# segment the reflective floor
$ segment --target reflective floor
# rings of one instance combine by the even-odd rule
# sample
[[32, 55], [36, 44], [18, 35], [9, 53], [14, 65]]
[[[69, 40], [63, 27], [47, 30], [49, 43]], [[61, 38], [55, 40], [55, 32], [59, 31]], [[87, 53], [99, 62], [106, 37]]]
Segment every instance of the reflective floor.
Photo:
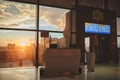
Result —
[[[53, 78], [42, 78], [40, 79], [39, 77], [39, 80], [120, 80], [120, 66], [113, 64], [96, 64], [95, 68], [95, 72], [88, 72], [86, 68], [83, 70], [82, 74], [81, 74], [74, 76], [68, 76]], [[35, 77], [36, 77], [35, 74], [35, 67], [25, 67], [21, 68], [0, 68], [0, 80], [36, 80]]]

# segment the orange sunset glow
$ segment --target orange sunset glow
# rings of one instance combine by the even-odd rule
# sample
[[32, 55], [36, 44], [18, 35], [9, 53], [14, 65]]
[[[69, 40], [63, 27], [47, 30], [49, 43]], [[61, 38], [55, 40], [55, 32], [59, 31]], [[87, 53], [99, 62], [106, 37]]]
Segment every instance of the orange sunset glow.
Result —
[[25, 47], [23, 46], [27, 46], [27, 43], [25, 41], [21, 41], [19, 45]]

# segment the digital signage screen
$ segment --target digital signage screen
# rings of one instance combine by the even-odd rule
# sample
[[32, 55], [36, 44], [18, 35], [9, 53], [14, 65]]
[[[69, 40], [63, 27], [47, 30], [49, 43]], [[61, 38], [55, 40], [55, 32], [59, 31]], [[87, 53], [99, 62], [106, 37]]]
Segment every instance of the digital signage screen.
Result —
[[85, 23], [85, 32], [88, 33], [98, 33], [98, 24], [94, 23]]
[[99, 25], [99, 33], [102, 34], [110, 34], [110, 25]]
[[110, 25], [99, 24], [95, 23], [87, 23], [86, 21], [85, 26], [85, 32], [88, 33], [102, 34], [110, 34]]

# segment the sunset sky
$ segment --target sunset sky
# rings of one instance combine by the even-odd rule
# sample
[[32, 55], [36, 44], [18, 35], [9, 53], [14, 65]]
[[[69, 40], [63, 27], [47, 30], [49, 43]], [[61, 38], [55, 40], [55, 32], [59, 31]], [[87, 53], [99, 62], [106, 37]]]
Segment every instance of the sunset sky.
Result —
[[[3, 0], [0, 0], [0, 27], [7, 28], [15, 28], [32, 29], [36, 29], [36, 5], [28, 4], [19, 3], [13, 2], [7, 2]], [[43, 30], [48, 30], [63, 31], [65, 27], [66, 19], [65, 20], [65, 15], [69, 10], [64, 9], [54, 8], [42, 6], [40, 6], [40, 29]], [[18, 43], [18, 44], [22, 42], [21, 41], [27, 42], [29, 39], [29, 43], [30, 41], [31, 43], [35, 41], [34, 38], [35, 40], [35, 33], [33, 32], [18, 31], [0, 30], [0, 45], [2, 45], [9, 42]], [[118, 33], [120, 36], [120, 18], [117, 18], [117, 21]], [[120, 38], [118, 40], [120, 45]]]
[[[35, 28], [36, 16], [36, 5], [28, 4], [19, 3], [11, 2], [0, 1], [0, 19], [1, 19], [0, 23], [0, 27], [12, 27], [10, 26], [17, 28], [15, 27], [30, 28], [32, 25], [33, 27], [31, 28]], [[54, 8], [47, 7], [43, 6], [40, 6], [40, 26], [53, 26], [58, 27], [63, 30], [65, 26], [65, 13], [69, 11], [69, 10]]]
[[[0, 1], [0, 27], [7, 28], [15, 28], [32, 29], [36, 29], [36, 5], [31, 4], [27, 4], [14, 2], [8, 2], [1, 0]], [[38, 29], [43, 30], [50, 30], [59, 31], [63, 31], [65, 27], [65, 14], [70, 10], [62, 9], [54, 8], [42, 6], [40, 6], [40, 20], [39, 25], [40, 23], [40, 28]], [[5, 44], [6, 46], [6, 43], [15, 43], [20, 44], [21, 42], [22, 41], [27, 42], [29, 41], [30, 43], [35, 42], [35, 33], [33, 32], [18, 31], [0, 30], [0, 45], [4, 45]], [[55, 34], [53, 36], [57, 35], [57, 37], [59, 37], [62, 35], [60, 34], [61, 35]]]

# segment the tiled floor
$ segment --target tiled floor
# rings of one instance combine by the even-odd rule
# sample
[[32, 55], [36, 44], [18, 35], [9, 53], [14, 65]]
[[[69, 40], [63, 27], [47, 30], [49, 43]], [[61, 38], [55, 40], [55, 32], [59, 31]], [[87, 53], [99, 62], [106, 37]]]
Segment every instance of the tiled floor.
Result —
[[97, 64], [95, 68], [95, 72], [86, 72], [86, 71], [81, 74], [80, 74], [77, 76], [71, 76], [56, 78], [51, 78], [41, 79], [44, 80], [120, 80], [120, 66], [119, 66], [112, 64]]
[[[85, 71], [81, 74], [74, 76], [68, 76], [53, 78], [43, 78], [38, 80], [120, 80], [120, 66], [119, 66], [112, 64], [96, 64], [95, 68], [95, 72], [89, 72]], [[35, 80], [35, 68], [33, 67], [26, 68], [28, 67], [24, 68], [0, 68], [0, 80]]]

